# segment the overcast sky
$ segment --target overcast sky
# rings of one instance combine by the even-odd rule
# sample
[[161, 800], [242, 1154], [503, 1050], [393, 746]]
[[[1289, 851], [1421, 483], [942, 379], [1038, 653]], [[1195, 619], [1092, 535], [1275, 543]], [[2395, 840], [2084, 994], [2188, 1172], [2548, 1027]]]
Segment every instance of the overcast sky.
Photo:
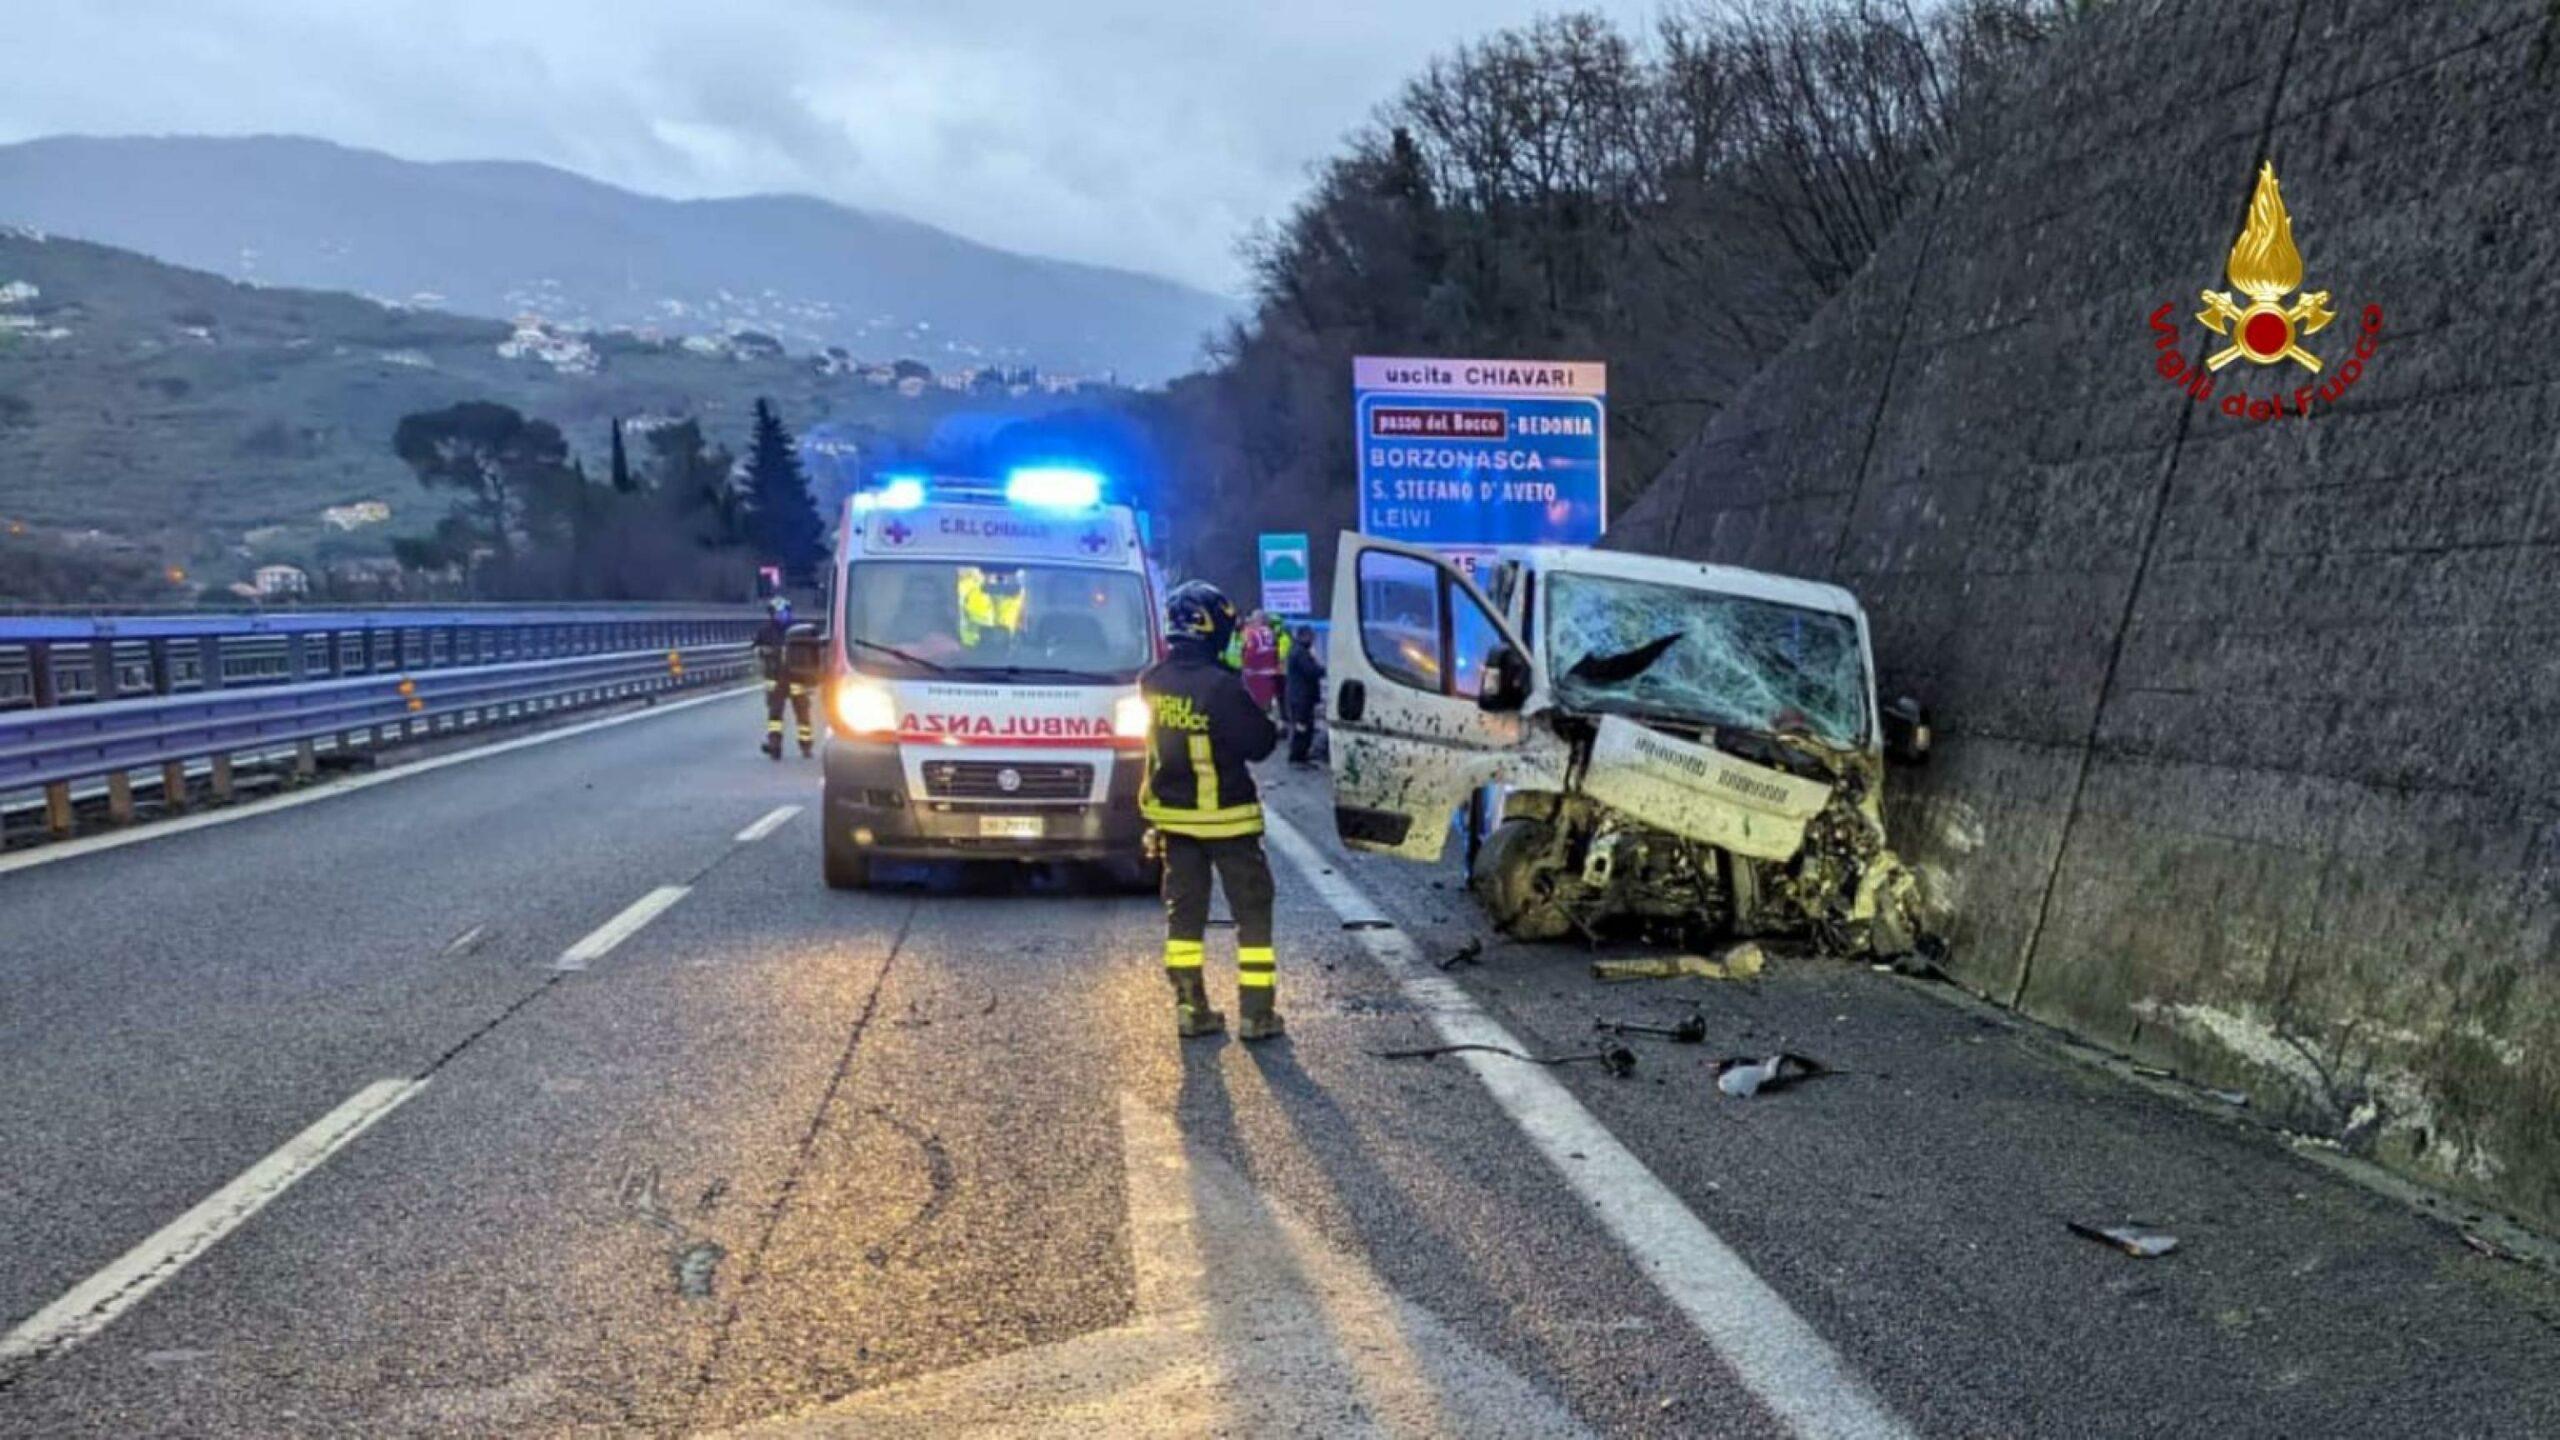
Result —
[[[902, 214], [1008, 248], [1156, 271], [1213, 288], [1241, 288], [1235, 243], [1255, 221], [1284, 213], [1310, 169], [1423, 62], [1459, 40], [1564, 7], [1551, 0], [1395, 0], [1355, 7], [1336, 0], [453, 0], [8, 0], [0, 35], [0, 142], [54, 133], [301, 133], [418, 159], [500, 158], [545, 161], [639, 190], [683, 197], [791, 189]], [[1587, 5], [1643, 25], [1659, 0], [1597, 0]]]

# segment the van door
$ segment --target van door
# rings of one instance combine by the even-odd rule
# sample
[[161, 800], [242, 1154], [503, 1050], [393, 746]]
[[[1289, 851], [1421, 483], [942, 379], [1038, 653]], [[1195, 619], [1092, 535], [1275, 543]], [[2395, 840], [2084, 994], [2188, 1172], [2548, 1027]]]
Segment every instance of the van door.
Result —
[[[1337, 830], [1346, 846], [1422, 861], [1438, 859], [1458, 806], [1479, 787], [1494, 783], [1560, 785], [1562, 748], [1545, 729], [1523, 721], [1528, 669], [1515, 632], [1457, 568], [1429, 550], [1347, 532], [1341, 536], [1335, 573], [1328, 683]], [[1509, 709], [1487, 710], [1480, 703], [1491, 658], [1503, 646], [1523, 661], [1510, 677]]]

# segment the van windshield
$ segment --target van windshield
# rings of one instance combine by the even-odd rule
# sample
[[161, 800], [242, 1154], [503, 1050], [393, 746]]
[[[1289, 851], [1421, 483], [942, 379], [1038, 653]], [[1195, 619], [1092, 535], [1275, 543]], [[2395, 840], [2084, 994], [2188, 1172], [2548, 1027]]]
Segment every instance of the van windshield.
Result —
[[1141, 579], [1136, 573], [1054, 565], [865, 560], [849, 566], [846, 594], [847, 659], [866, 674], [907, 677], [935, 674], [1127, 683], [1152, 659], [1152, 618]]
[[1584, 713], [1610, 712], [1771, 733], [1800, 732], [1838, 748], [1857, 748], [1865, 742], [1867, 680], [1857, 627], [1852, 617], [1729, 594], [1567, 572], [1554, 575], [1549, 590], [1549, 671], [1559, 704]]

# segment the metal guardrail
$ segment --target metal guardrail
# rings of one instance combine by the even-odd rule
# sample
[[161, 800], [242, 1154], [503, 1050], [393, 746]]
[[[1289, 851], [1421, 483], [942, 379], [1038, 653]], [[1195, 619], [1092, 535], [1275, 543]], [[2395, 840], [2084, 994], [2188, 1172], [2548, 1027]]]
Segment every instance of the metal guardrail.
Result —
[[58, 834], [72, 829], [71, 781], [106, 778], [111, 818], [130, 819], [133, 770], [158, 771], [158, 784], [173, 807], [187, 799], [186, 762], [210, 760], [212, 793], [228, 798], [233, 753], [293, 745], [297, 773], [314, 769], [319, 739], [343, 753], [561, 709], [745, 679], [753, 664], [748, 642], [759, 617], [744, 607], [480, 607], [394, 611], [269, 612], [251, 615], [0, 616], [0, 793], [44, 790], [47, 824]]

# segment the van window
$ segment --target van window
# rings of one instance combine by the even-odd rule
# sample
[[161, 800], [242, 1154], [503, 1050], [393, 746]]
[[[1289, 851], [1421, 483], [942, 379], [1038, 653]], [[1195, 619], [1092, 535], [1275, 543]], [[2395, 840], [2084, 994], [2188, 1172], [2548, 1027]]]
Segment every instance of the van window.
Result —
[[1132, 572], [1049, 565], [948, 561], [865, 560], [849, 566], [846, 594], [847, 659], [865, 674], [905, 677], [941, 673], [1127, 684], [1153, 657], [1153, 622], [1141, 577]]

